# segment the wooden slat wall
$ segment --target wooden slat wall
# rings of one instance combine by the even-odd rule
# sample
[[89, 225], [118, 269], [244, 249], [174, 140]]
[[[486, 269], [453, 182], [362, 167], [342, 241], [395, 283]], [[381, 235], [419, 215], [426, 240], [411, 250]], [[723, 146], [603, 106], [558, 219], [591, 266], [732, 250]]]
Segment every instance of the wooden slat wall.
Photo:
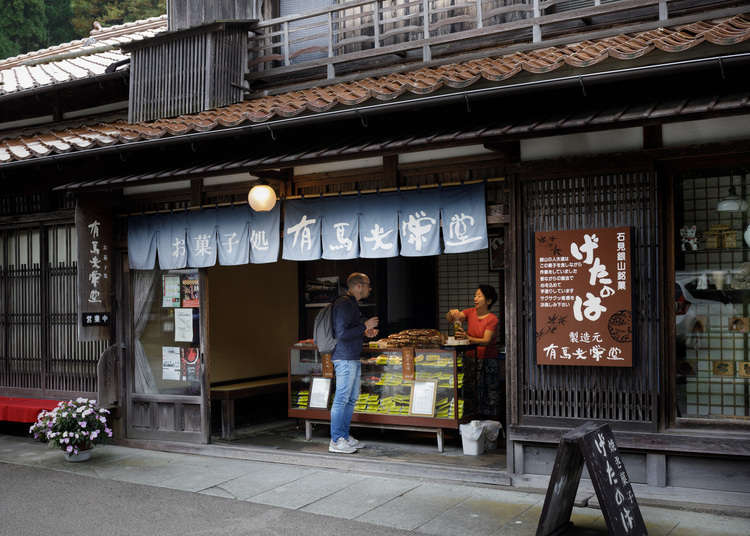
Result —
[[0, 236], [0, 254], [3, 260], [0, 275], [0, 390], [7, 388], [17, 392], [40, 397], [59, 397], [65, 394], [94, 393], [96, 389], [96, 368], [99, 356], [108, 346], [108, 341], [78, 343], [77, 336], [75, 238], [74, 225], [64, 224], [5, 231]]
[[136, 122], [183, 115], [231, 104], [242, 100], [242, 86], [247, 60], [247, 31], [236, 28], [228, 28], [223, 31], [198, 34], [137, 49], [132, 52], [129, 121]]
[[[521, 229], [519, 239], [522, 252], [522, 272], [517, 278], [521, 288], [521, 346], [523, 350], [518, 359], [520, 409], [521, 423], [538, 424], [583, 419], [600, 419], [621, 423], [623, 428], [655, 428], [657, 419], [657, 396], [661, 311], [659, 260], [659, 222], [657, 212], [659, 194], [655, 173], [644, 172], [538, 179], [523, 181], [520, 186]], [[536, 231], [607, 227], [632, 226], [634, 230], [633, 250], [634, 326], [634, 364], [632, 368], [537, 366], [535, 354], [534, 285], [535, 280], [533, 238]]]

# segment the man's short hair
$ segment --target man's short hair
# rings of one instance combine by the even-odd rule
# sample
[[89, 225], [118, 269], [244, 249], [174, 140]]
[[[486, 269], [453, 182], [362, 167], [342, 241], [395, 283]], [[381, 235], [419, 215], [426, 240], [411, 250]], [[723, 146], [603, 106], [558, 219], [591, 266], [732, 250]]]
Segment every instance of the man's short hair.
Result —
[[365, 274], [356, 272], [349, 275], [347, 279], [347, 287], [350, 289], [359, 284], [369, 284], [370, 281], [368, 276]]

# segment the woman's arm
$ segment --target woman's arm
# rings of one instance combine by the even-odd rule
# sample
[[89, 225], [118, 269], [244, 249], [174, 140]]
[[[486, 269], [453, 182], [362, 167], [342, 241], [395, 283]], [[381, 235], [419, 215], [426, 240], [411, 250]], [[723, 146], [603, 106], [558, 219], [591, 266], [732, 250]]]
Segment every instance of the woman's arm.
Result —
[[494, 331], [489, 329], [484, 331], [483, 337], [474, 337], [467, 335], [469, 341], [472, 343], [484, 346], [488, 345], [492, 339], [494, 335]]

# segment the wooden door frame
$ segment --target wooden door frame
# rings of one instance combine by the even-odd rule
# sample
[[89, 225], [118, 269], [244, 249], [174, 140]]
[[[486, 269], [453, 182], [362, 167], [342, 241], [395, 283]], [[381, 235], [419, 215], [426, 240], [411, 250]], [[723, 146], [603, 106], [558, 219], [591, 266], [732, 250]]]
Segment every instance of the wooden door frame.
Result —
[[[134, 353], [133, 307], [131, 277], [130, 270], [127, 263], [127, 256], [125, 252], [120, 272], [123, 276], [121, 307], [120, 310], [124, 310], [127, 303], [127, 315], [123, 320], [123, 333], [127, 338], [123, 355], [128, 358], [123, 360], [123, 377], [125, 377], [123, 399], [123, 429], [125, 438], [207, 444], [210, 440], [210, 391], [207, 387], [207, 369], [204, 357], [206, 345], [204, 339], [204, 327], [207, 327], [207, 310], [200, 312], [201, 345], [199, 358], [202, 362], [201, 395], [197, 396], [186, 395], [150, 394], [139, 394], [133, 392], [133, 382], [135, 362]], [[139, 432], [133, 428], [131, 418], [134, 399], [139, 401], [151, 403], [151, 423], [157, 423], [156, 403], [172, 403], [180, 407], [183, 403], [199, 404], [201, 408], [201, 430], [197, 432], [161, 431], [154, 429]], [[201, 310], [207, 302], [205, 280], [206, 282], [205, 269], [198, 268], [199, 280], [199, 297]], [[161, 270], [155, 266], [152, 270]]]

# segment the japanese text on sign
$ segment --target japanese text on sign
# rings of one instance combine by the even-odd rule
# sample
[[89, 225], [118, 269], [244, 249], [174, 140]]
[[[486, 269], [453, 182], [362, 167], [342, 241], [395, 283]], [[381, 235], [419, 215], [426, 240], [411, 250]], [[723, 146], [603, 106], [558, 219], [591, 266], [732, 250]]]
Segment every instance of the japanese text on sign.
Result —
[[623, 227], [567, 231], [535, 232], [536, 288], [536, 347], [538, 364], [607, 366], [632, 366], [632, 301], [630, 285], [630, 228]]

